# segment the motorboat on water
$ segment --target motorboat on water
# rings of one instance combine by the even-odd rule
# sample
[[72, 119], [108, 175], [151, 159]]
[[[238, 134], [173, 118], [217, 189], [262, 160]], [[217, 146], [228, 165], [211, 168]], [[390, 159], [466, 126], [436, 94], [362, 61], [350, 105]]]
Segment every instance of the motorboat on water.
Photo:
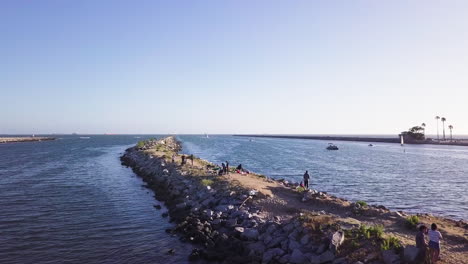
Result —
[[373, 144], [370, 144], [367, 146], [372, 147], [373, 147]]
[[329, 143], [326, 149], [329, 150], [339, 150], [339, 148], [335, 145], [333, 143]]

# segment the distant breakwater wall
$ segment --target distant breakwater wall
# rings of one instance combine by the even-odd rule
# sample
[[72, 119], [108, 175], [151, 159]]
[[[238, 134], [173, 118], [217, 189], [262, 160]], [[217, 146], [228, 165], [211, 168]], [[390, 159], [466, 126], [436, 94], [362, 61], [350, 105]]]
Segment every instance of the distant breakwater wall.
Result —
[[[141, 146], [127, 149], [121, 158], [122, 164], [131, 167], [135, 173], [141, 177], [150, 189], [154, 190], [156, 199], [164, 201], [169, 212], [164, 212], [162, 216], [170, 216], [170, 221], [177, 224], [176, 228], [165, 231], [178, 234], [182, 241], [191, 242], [198, 246], [189, 256], [189, 260], [194, 261], [198, 260], [221, 263], [330, 263], [337, 259], [336, 263], [344, 264], [348, 263], [343, 259], [339, 260], [335, 255], [332, 242], [326, 237], [314, 242], [309, 235], [311, 231], [305, 228], [299, 218], [295, 217], [286, 220], [275, 217], [271, 219], [261, 214], [262, 209], [257, 207], [252, 203], [252, 199], [263, 199], [262, 194], [255, 194], [241, 186], [233, 186], [221, 180], [217, 181], [212, 177], [213, 181], [209, 186], [202, 184], [202, 179], [211, 179], [202, 175], [191, 175], [190, 167], [182, 168], [177, 164], [170, 162], [162, 155], [149, 155], [141, 150], [147, 147]], [[174, 138], [170, 137], [159, 140], [157, 144], [150, 144], [154, 146], [160, 144], [172, 145], [170, 149], [178, 150], [181, 146]]]
[[394, 143], [400, 143], [400, 139], [398, 138], [386, 138], [364, 137], [352, 137], [330, 136], [311, 136], [289, 135], [259, 135], [247, 134], [243, 134], [241, 135], [235, 135], [233, 136], [246, 137], [253, 137], [274, 138], [278, 138], [301, 139], [323, 140], [334, 141], [348, 141], [369, 142], [373, 142]]
[[[330, 141], [347, 141], [377, 143], [396, 143], [400, 144], [401, 142], [400, 138], [388, 138], [366, 137], [357, 137], [335, 136], [313, 136], [291, 135], [271, 135], [241, 134], [233, 135], [233, 136], [242, 137], [249, 137], [272, 138], [299, 139], [319, 140]], [[468, 146], [468, 140], [441, 141], [423, 140], [415, 140], [405, 139], [405, 144], [422, 144], [437, 145], [460, 146]]]
[[46, 141], [54, 140], [57, 138], [49, 137], [0, 137], [0, 143], [8, 143], [27, 142]]

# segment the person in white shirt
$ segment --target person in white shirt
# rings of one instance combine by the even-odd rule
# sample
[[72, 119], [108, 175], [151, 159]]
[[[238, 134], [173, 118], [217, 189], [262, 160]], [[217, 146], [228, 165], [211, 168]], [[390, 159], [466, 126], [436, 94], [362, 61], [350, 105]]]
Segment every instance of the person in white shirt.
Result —
[[431, 230], [428, 231], [429, 243], [428, 245], [430, 250], [430, 254], [432, 261], [432, 263], [436, 263], [439, 259], [440, 251], [440, 241], [442, 237], [441, 233], [437, 230], [437, 226], [434, 222], [431, 226]]

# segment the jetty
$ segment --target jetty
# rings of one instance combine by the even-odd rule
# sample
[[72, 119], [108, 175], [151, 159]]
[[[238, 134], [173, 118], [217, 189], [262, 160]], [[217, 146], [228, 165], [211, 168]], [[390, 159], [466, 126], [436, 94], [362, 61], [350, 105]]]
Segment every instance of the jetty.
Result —
[[246, 173], [232, 169], [226, 174], [221, 173], [217, 165], [197, 157], [181, 154], [181, 144], [174, 136], [143, 141], [125, 151], [121, 158], [122, 164], [129, 167], [146, 182], [146, 187], [154, 191], [155, 198], [165, 202], [168, 211], [161, 212], [163, 217], [169, 217], [176, 226], [165, 231], [179, 236], [182, 241], [194, 244], [195, 248], [188, 257], [190, 261], [225, 263], [308, 263], [321, 264], [325, 263], [342, 264], [371, 263], [414, 263], [418, 250], [415, 246], [415, 237], [418, 225], [437, 223], [444, 237], [441, 264], [468, 264], [468, 223], [426, 214], [410, 215], [400, 211], [393, 211], [381, 205], [370, 205], [363, 201], [349, 201], [318, 190], [306, 190], [297, 183], [279, 179], [271, 179], [263, 175], [250, 172]]
[[0, 143], [6, 143], [25, 142], [29, 142], [46, 141], [55, 140], [55, 138], [51, 137], [0, 137]]

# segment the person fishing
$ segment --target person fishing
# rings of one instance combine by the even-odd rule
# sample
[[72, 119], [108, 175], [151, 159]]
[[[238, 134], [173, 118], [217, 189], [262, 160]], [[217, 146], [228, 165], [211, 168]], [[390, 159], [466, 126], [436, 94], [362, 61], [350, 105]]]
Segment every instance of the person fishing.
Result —
[[306, 171], [303, 176], [304, 187], [307, 189], [309, 189], [309, 182], [310, 176], [307, 170]]

